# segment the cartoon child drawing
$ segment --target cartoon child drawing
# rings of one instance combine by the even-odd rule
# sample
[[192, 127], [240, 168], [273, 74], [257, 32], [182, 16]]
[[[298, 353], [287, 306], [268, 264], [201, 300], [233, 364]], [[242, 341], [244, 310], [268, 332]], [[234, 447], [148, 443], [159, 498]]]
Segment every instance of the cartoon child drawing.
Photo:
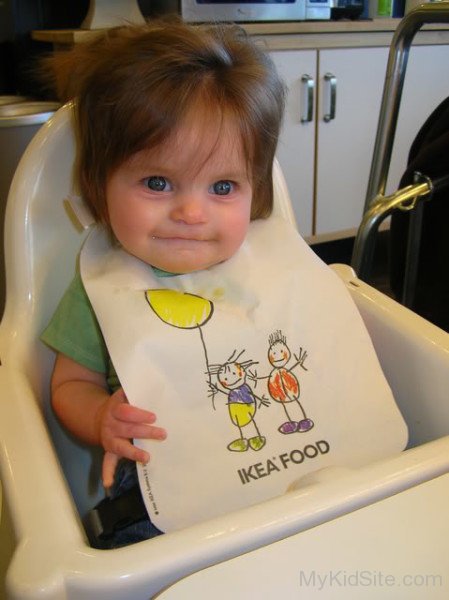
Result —
[[[299, 364], [305, 371], [304, 362], [307, 356], [307, 352], [300, 349], [299, 355], [294, 355], [296, 361], [291, 367], [287, 368], [287, 365], [291, 357], [291, 353], [286, 341], [286, 338], [279, 329], [269, 336], [269, 342], [268, 359], [273, 368], [268, 377], [268, 391], [272, 399], [280, 403], [287, 417], [287, 421], [281, 424], [278, 429], [281, 433], [286, 434], [297, 432], [308, 432], [314, 425], [313, 421], [307, 417], [303, 407], [299, 400], [300, 392], [300, 386], [297, 378], [292, 372]], [[302, 417], [299, 421], [294, 420], [291, 415], [291, 410], [287, 410], [287, 404], [296, 403], [301, 411]]]
[[[235, 350], [231, 356], [224, 364], [211, 366], [210, 372], [217, 375], [218, 384], [224, 389], [220, 389], [217, 384], [210, 384], [212, 396], [219, 392], [227, 395], [229, 415], [232, 423], [239, 429], [240, 437], [229, 443], [227, 447], [230, 451], [243, 452], [250, 448], [256, 451], [264, 447], [267, 439], [261, 435], [254, 418], [257, 410], [257, 399], [260, 406], [269, 406], [269, 400], [263, 396], [261, 398], [255, 395], [253, 390], [246, 382], [246, 369], [256, 363], [250, 360], [238, 362], [244, 351], [234, 358]], [[243, 429], [251, 425], [256, 432], [255, 436], [249, 438], [245, 437]]]

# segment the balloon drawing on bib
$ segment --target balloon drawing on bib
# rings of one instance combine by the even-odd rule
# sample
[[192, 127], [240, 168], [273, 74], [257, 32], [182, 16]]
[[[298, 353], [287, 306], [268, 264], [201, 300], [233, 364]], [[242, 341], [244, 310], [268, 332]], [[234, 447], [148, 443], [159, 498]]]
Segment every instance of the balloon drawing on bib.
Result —
[[214, 306], [212, 302], [200, 296], [168, 289], [151, 289], [145, 291], [145, 296], [148, 303], [156, 315], [165, 323], [174, 327], [182, 329], [197, 329], [199, 333], [202, 346], [204, 351], [207, 371], [209, 375], [209, 385], [211, 382], [207, 350], [201, 328], [208, 322], [212, 315], [214, 310]]
[[214, 307], [212, 302], [200, 296], [167, 289], [150, 289], [145, 292], [146, 298], [150, 306], [158, 317], [164, 322], [175, 327], [185, 329], [200, 329], [212, 316]]

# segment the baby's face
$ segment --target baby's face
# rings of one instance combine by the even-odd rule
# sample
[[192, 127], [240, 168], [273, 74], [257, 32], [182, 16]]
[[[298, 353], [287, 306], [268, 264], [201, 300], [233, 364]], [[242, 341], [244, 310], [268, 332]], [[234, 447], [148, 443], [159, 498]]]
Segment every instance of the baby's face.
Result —
[[172, 273], [186, 273], [207, 268], [230, 258], [238, 249], [244, 240], [250, 220], [252, 189], [240, 138], [234, 127], [222, 127], [218, 135], [216, 126], [211, 132], [205, 131], [196, 122], [180, 129], [177, 134], [156, 149], [139, 152], [115, 171], [109, 178], [106, 190], [107, 204], [111, 227], [118, 241], [125, 250], [148, 264]]

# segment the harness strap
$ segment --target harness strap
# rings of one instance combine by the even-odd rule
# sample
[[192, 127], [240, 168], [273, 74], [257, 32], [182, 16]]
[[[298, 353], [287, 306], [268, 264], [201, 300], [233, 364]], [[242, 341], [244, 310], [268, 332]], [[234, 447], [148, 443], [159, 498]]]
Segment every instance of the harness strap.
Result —
[[148, 515], [141, 495], [139, 486], [135, 485], [130, 489], [119, 496], [114, 498], [106, 497], [93, 508], [87, 515], [85, 522], [85, 526], [89, 537], [99, 540], [108, 540], [118, 531], [123, 529], [131, 525], [148, 519]]

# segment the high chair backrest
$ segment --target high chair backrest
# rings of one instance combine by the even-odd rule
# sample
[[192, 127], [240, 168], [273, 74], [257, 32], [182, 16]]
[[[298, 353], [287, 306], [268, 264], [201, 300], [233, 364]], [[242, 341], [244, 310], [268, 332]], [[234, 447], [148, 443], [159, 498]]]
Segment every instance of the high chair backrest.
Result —
[[[75, 272], [76, 258], [86, 232], [70, 215], [65, 199], [71, 194], [73, 187], [73, 167], [75, 156], [75, 142], [72, 124], [72, 103], [63, 107], [40, 129], [27, 148], [19, 164], [12, 183], [8, 199], [5, 222], [6, 304], [0, 331], [0, 357], [2, 364], [25, 373], [44, 412], [59, 450], [64, 446], [70, 450], [58, 452], [70, 483], [71, 475], [67, 471], [81, 468], [74, 465], [72, 452], [81, 452], [87, 464], [86, 472], [92, 469], [90, 451], [80, 448], [57, 424], [48, 408], [49, 382], [55, 354], [39, 341], [39, 336], [49, 321], [58, 303]], [[294, 223], [294, 217], [286, 185], [279, 166], [275, 160], [274, 175], [275, 212]], [[72, 484], [72, 491], [76, 498], [80, 491]], [[85, 504], [78, 497], [77, 504]]]
[[51, 353], [38, 341], [39, 335], [51, 316], [63, 292], [73, 276], [76, 256], [85, 233], [75, 227], [68, 218], [63, 201], [72, 190], [72, 169], [75, 153], [75, 147], [71, 124], [72, 105], [68, 104], [58, 111], [51, 120], [44, 124], [30, 143], [21, 159], [11, 184], [5, 218], [6, 305], [1, 327], [0, 342], [0, 356], [3, 364], [25, 370], [38, 392], [43, 381], [47, 382], [52, 360]]

